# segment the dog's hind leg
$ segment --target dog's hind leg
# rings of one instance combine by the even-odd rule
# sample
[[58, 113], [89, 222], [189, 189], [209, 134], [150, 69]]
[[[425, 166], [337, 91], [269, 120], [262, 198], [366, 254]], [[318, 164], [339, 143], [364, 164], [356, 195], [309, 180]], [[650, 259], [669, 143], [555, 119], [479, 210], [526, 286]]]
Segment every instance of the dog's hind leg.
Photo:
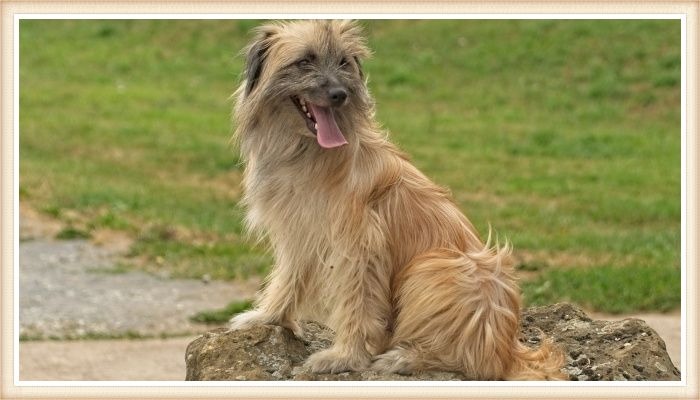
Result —
[[486, 249], [466, 254], [456, 250], [438, 249], [418, 256], [398, 274], [397, 313], [392, 350], [378, 357], [373, 366], [375, 370], [406, 373], [422, 369], [434, 369], [463, 372], [468, 378], [490, 380], [507, 378], [514, 359], [513, 351], [517, 341], [519, 304], [516, 287], [508, 272], [507, 248], [503, 251]]
[[408, 346], [401, 346], [399, 345], [384, 353], [374, 358], [371, 368], [377, 372], [386, 373], [395, 373], [403, 375], [409, 375], [415, 371], [420, 370], [422, 365], [418, 351]]

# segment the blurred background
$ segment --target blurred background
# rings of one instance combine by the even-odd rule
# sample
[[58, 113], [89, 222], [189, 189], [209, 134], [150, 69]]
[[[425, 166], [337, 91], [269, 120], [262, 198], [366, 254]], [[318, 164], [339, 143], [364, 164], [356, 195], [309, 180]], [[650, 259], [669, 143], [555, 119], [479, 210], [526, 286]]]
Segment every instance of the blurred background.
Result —
[[[245, 309], [272, 261], [264, 246], [253, 246], [244, 236], [239, 198], [242, 168], [230, 143], [232, 95], [244, 64], [239, 52], [260, 20], [21, 20], [20, 25], [20, 379], [184, 379], [184, 346], [196, 334]], [[567, 301], [604, 316], [654, 315], [679, 336], [681, 208], [680, 63], [680, 20], [375, 20], [362, 22], [375, 56], [363, 63], [377, 106], [377, 117], [393, 139], [431, 179], [450, 188], [456, 202], [482, 233], [491, 225], [501, 238], [508, 238], [514, 246], [526, 306]], [[133, 370], [126, 348], [154, 362]], [[111, 373], [97, 372], [105, 362], [116, 370]]]

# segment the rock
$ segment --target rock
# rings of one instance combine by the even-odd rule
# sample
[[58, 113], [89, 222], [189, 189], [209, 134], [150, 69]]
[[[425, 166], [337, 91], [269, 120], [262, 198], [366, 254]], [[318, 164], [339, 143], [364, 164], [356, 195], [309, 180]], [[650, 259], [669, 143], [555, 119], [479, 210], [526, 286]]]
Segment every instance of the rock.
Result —
[[571, 380], [616, 380], [675, 381], [680, 380], [680, 372], [673, 364], [666, 350], [666, 345], [659, 335], [642, 320], [632, 318], [615, 321], [593, 321], [581, 310], [570, 304], [562, 303], [549, 306], [531, 308], [524, 311], [522, 321], [522, 331], [525, 336], [536, 335], [540, 329], [558, 343], [566, 353], [567, 361], [563, 371], [569, 374]]
[[[538, 346], [544, 335], [552, 338], [565, 351], [567, 363], [562, 369], [573, 380], [649, 380], [660, 381], [680, 380], [680, 372], [674, 366], [665, 349], [665, 343], [644, 321], [637, 319], [626, 319], [619, 321], [593, 321], [581, 310], [571, 304], [561, 303], [549, 306], [529, 308], [523, 311], [521, 326], [521, 341], [529, 346]], [[186, 380], [356, 380], [429, 380], [444, 381], [465, 379], [462, 374], [454, 372], [428, 371], [407, 376], [395, 374], [379, 374], [373, 371], [347, 372], [336, 374], [314, 374], [302, 367], [303, 362], [310, 354], [330, 346], [333, 336], [331, 330], [315, 322], [303, 322], [304, 334], [303, 340], [298, 339], [288, 330], [279, 326], [261, 325], [242, 331], [231, 331], [221, 328], [200, 336], [190, 343], [186, 351]]]

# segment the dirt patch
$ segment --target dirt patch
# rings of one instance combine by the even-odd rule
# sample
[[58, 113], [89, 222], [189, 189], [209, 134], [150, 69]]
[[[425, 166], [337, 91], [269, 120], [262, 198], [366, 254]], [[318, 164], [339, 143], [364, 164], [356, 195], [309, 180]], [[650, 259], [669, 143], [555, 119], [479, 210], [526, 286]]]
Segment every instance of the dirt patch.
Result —
[[30, 240], [40, 238], [54, 237], [60, 232], [63, 227], [61, 223], [42, 214], [20, 201], [20, 218], [19, 229], [20, 241]]
[[614, 265], [623, 266], [631, 263], [632, 257], [623, 257], [613, 254], [594, 254], [571, 253], [560, 251], [539, 251], [517, 250], [514, 253], [516, 264], [522, 268], [517, 271], [524, 273], [528, 276], [536, 276], [544, 270], [555, 266], [559, 268], [582, 267], [586, 267], [600, 265]]
[[107, 248], [116, 253], [121, 254], [126, 254], [134, 242], [133, 238], [123, 232], [104, 229], [99, 229], [92, 232], [92, 242], [100, 247]]

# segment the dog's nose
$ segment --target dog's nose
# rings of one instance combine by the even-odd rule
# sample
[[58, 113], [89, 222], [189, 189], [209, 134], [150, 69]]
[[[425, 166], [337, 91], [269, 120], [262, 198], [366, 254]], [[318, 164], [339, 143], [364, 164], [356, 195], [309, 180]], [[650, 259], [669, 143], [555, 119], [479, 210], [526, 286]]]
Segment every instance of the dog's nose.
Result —
[[347, 90], [341, 87], [333, 87], [328, 90], [328, 97], [330, 102], [332, 106], [337, 107], [343, 105], [348, 96]]

